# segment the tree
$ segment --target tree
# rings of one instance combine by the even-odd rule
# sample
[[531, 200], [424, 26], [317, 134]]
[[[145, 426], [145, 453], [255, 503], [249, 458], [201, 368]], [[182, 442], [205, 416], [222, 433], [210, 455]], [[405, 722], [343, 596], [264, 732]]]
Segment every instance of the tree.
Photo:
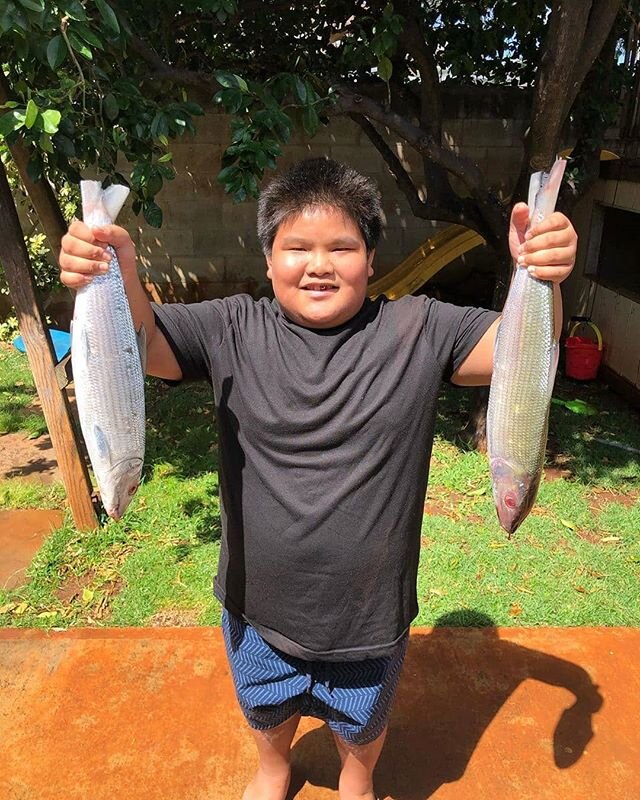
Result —
[[[570, 170], [572, 192], [563, 200], [568, 209], [594, 179], [603, 133], [618, 105], [610, 100], [614, 81], [620, 83], [630, 62], [620, 58], [630, 20], [638, 17], [638, 0], [563, 0], [476, 0], [399, 0], [387, 3], [370, 0], [283, 3], [279, 0], [146, 0], [126, 6], [118, 0], [0, 0], [0, 40], [4, 75], [0, 70], [0, 98], [6, 110], [0, 118], [0, 135], [4, 135], [43, 221], [57, 235], [52, 193], [34, 194], [44, 175], [55, 185], [64, 179], [77, 180], [81, 169], [93, 166], [116, 181], [127, 182], [116, 166], [120, 154], [130, 161], [134, 210], [159, 227], [163, 215], [154, 198], [166, 180], [172, 179], [170, 140], [196, 128], [201, 107], [188, 98], [189, 88], [206, 92], [234, 117], [231, 142], [224, 155], [219, 179], [238, 202], [257, 195], [266, 170], [273, 169], [296, 124], [312, 135], [332, 116], [345, 115], [356, 121], [382, 155], [416, 217], [464, 224], [482, 234], [497, 253], [498, 277], [494, 303], [500, 307], [511, 270], [506, 231], [510, 203], [501, 202], [476, 162], [450, 149], [442, 138], [442, 90], [447, 83], [516, 86], [531, 94], [531, 121], [524, 142], [521, 175], [513, 198], [523, 198], [529, 172], [551, 165], [564, 128], [572, 120], [577, 134], [576, 159]], [[428, 192], [423, 196], [389, 144], [389, 134], [400, 138], [421, 156]]]

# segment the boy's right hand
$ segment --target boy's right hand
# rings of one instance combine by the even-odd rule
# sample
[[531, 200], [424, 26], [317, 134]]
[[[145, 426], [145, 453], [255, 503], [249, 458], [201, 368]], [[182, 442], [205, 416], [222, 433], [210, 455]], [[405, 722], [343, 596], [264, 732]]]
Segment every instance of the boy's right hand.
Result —
[[111, 257], [106, 249], [107, 245], [111, 245], [116, 251], [123, 277], [129, 274], [136, 275], [136, 262], [135, 247], [128, 232], [124, 228], [114, 225], [107, 225], [91, 228], [79, 220], [74, 220], [61, 241], [61, 249], [59, 257], [60, 279], [65, 286], [74, 289], [79, 289], [89, 284], [94, 277], [107, 271]]

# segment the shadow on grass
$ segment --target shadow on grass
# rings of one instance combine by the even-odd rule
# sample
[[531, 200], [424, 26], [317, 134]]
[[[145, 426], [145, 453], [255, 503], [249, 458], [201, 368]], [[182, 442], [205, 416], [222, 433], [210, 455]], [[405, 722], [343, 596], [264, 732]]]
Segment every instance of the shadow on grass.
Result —
[[170, 463], [174, 468], [175, 474], [183, 478], [195, 478], [203, 474], [212, 472], [218, 469], [217, 450], [217, 435], [211, 386], [204, 382], [186, 384], [175, 387], [170, 387], [158, 380], [147, 380], [146, 391], [146, 408], [147, 418], [145, 464], [144, 474], [146, 478], [152, 474], [154, 466], [159, 463]]
[[[581, 758], [588, 742], [593, 738], [592, 717], [601, 708], [603, 700], [589, 674], [578, 664], [501, 639], [492, 619], [477, 610], [460, 610], [440, 617], [431, 633], [412, 634], [382, 756], [376, 770], [376, 789], [380, 797], [390, 796], [397, 800], [424, 800], [444, 784], [458, 780], [464, 773], [479, 741], [502, 707], [523, 682], [530, 678], [553, 687], [565, 687], [575, 696], [575, 702], [566, 709], [555, 691], [549, 692], [549, 703], [557, 704], [558, 720], [554, 733], [553, 758], [556, 769], [568, 769]], [[293, 777], [288, 799], [293, 800], [306, 781], [314, 785], [336, 790], [339, 766], [335, 745], [324, 725], [302, 736], [293, 748]]]
[[[583, 383], [560, 377], [556, 381], [554, 397], [563, 400], [579, 399], [594, 407], [598, 413], [592, 415], [578, 414], [562, 406], [551, 404], [547, 450], [547, 464], [568, 470], [572, 479], [585, 484], [615, 484], [623, 482], [640, 485], [640, 455], [615, 445], [604, 444], [593, 439], [602, 439], [640, 450], [640, 414], [605, 385], [597, 382]], [[436, 424], [436, 433], [462, 450], [469, 449], [460, 434], [466, 424], [474, 397], [473, 391], [445, 385], [440, 393]]]
[[221, 536], [221, 529], [219, 508], [217, 503], [207, 502], [193, 498], [182, 504], [182, 511], [186, 517], [197, 517], [195, 532], [197, 543], [180, 543], [174, 547], [177, 560], [182, 561], [189, 557], [200, 546], [217, 542]]

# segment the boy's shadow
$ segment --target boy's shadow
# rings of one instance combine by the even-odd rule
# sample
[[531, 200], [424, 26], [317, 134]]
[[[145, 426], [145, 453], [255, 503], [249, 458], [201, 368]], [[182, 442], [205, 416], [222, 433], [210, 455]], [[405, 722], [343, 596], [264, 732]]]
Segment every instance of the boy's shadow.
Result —
[[[574, 663], [500, 639], [492, 619], [478, 612], [473, 612], [475, 628], [459, 627], [463, 619], [468, 624], [470, 611], [449, 613], [438, 619], [431, 634], [412, 636], [390, 722], [387, 739], [376, 772], [376, 788], [379, 796], [403, 800], [425, 800], [443, 784], [458, 780], [464, 773], [477, 743], [500, 709], [521, 682], [529, 678], [567, 689], [575, 695], [575, 701], [559, 718], [554, 734], [554, 758], [557, 768], [567, 768], [579, 759], [592, 736], [591, 715], [601, 708], [602, 698], [587, 672]], [[306, 782], [337, 790], [339, 763], [333, 739], [324, 725], [302, 736], [292, 749], [293, 777], [288, 799], [292, 800]]]

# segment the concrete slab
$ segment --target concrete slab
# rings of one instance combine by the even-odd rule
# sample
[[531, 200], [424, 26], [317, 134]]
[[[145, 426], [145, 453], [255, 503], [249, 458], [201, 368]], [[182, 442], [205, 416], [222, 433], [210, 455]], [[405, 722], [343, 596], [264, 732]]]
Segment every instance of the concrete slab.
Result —
[[[584, 800], [629, 800], [640, 797], [640, 629], [472, 629], [440, 628], [414, 630], [385, 747], [376, 775], [379, 796], [396, 800], [467, 800], [577, 799]], [[238, 800], [255, 767], [253, 745], [235, 700], [220, 633], [218, 628], [165, 628], [157, 629], [72, 629], [64, 632], [0, 629], [0, 800]], [[314, 720], [303, 720], [293, 747], [294, 777], [290, 798], [325, 800], [336, 796], [338, 760], [326, 729]]]
[[64, 518], [64, 511], [52, 509], [18, 509], [18, 510], [0, 510], [0, 588], [10, 590], [27, 582], [26, 571], [33, 557], [51, 531], [61, 526]]

